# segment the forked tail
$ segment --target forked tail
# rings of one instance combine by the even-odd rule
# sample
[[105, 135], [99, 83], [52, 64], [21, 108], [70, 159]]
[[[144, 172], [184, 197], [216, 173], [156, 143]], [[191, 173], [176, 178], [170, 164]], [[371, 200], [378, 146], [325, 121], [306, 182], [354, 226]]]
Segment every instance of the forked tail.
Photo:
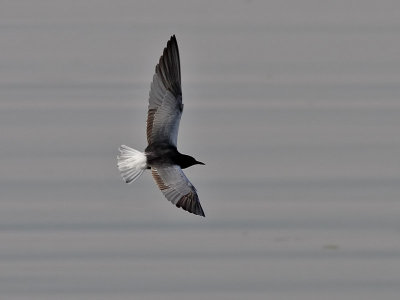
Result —
[[120, 172], [122, 176], [126, 183], [131, 183], [137, 179], [143, 172], [147, 167], [147, 161], [146, 157], [144, 153], [131, 148], [125, 145], [121, 145], [119, 149], [120, 153], [117, 158], [118, 162], [117, 164]]

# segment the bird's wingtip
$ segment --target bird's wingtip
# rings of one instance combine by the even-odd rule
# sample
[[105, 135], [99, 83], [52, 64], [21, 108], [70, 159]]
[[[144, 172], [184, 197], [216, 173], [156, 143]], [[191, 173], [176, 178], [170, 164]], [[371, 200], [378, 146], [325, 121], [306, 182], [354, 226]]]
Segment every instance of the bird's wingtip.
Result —
[[186, 211], [190, 213], [204, 217], [205, 217], [205, 215], [196, 193], [191, 192], [180, 199], [176, 204], [176, 206], [181, 208]]

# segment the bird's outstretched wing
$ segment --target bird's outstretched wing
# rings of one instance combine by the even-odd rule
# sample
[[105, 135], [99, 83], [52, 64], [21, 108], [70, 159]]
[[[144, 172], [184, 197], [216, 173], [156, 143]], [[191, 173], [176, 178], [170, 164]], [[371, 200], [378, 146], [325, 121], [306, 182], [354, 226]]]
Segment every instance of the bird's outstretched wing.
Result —
[[152, 168], [152, 174], [159, 188], [167, 199], [177, 206], [191, 213], [205, 217], [205, 215], [200, 203], [199, 200], [196, 189], [191, 183], [185, 175], [180, 167], [176, 165], [171, 166], [163, 166]]
[[176, 146], [180, 120], [183, 108], [182, 99], [181, 83], [180, 62], [178, 46], [174, 34], [168, 42], [156, 67], [149, 95], [149, 99], [147, 123], [147, 135], [148, 145], [157, 142], [165, 142]]

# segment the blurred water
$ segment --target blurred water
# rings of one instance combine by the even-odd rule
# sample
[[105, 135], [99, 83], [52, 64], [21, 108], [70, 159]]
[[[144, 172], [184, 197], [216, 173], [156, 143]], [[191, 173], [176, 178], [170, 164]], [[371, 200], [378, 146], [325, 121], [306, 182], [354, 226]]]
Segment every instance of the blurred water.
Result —
[[[400, 4], [395, 1], [179, 1], [54, 1], [3, 1], [0, 5], [0, 165], [0, 297], [6, 299], [376, 299], [397, 299], [400, 292], [400, 159], [400, 55]], [[155, 64], [171, 34], [177, 35], [181, 53], [185, 110], [181, 123], [179, 142], [180, 150], [206, 162], [206, 166], [190, 168], [186, 173], [197, 188], [207, 217], [203, 219], [178, 210], [165, 200], [147, 173], [132, 185], [123, 184], [116, 167], [117, 148], [122, 143], [144, 150], [147, 96]]]

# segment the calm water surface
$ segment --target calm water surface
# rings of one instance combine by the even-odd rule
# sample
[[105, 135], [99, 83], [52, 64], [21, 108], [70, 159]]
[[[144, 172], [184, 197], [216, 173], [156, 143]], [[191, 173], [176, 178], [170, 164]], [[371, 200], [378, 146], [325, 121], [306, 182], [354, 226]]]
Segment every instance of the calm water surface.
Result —
[[[397, 299], [400, 292], [400, 99], [400, 4], [392, 1], [327, 1], [255, 1], [169, 1], [168, 5], [155, 1], [69, 1], [5, 1], [0, 6], [0, 141], [0, 299]], [[148, 92], [155, 65], [166, 42], [174, 32], [180, 44], [185, 108], [179, 136], [180, 150], [206, 162], [206, 166], [193, 167], [186, 172], [197, 188], [207, 217], [203, 219], [174, 208], [157, 189], [149, 173], [131, 185], [123, 184], [116, 167], [117, 147], [123, 143], [139, 149], [145, 149], [145, 124]]]

